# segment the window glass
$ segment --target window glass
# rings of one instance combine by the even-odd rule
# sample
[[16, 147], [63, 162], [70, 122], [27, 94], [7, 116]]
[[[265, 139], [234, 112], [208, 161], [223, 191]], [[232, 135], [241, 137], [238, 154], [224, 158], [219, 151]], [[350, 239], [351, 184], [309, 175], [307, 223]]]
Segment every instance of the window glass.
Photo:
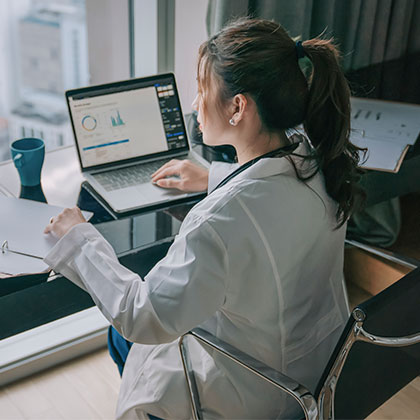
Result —
[[188, 113], [192, 111], [191, 105], [197, 92], [196, 79], [196, 65], [198, 50], [201, 43], [207, 39], [206, 22], [207, 2], [194, 0], [170, 1], [144, 0], [133, 0], [132, 19], [132, 60], [134, 60], [134, 69], [133, 76], [140, 77], [156, 73], [175, 72], [178, 89], [180, 95], [183, 112]]
[[15, 0], [1, 2], [0, 11], [0, 161], [10, 158], [9, 151], [9, 144], [16, 139], [24, 137], [41, 137], [45, 142], [47, 151], [73, 142], [64, 94], [64, 90], [89, 84], [85, 0]]

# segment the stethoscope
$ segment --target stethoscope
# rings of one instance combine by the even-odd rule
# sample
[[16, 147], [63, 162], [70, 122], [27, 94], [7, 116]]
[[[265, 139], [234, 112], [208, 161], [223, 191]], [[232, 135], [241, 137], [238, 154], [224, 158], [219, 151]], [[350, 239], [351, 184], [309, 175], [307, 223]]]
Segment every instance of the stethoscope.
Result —
[[242, 165], [222, 180], [212, 191], [212, 192], [225, 185], [231, 180], [238, 175], [256, 163], [260, 160], [264, 158], [274, 157], [279, 158], [287, 156], [292, 154], [297, 148], [300, 145], [301, 141], [300, 141], [274, 150], [262, 155], [255, 158], [249, 161]]

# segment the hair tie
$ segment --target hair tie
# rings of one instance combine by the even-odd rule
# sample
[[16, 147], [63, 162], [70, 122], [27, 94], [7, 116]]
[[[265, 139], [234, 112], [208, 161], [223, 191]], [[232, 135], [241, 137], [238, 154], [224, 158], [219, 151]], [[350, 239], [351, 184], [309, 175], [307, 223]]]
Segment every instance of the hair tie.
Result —
[[305, 57], [306, 55], [304, 48], [301, 41], [297, 41], [295, 46], [296, 50], [297, 58], [298, 60]]

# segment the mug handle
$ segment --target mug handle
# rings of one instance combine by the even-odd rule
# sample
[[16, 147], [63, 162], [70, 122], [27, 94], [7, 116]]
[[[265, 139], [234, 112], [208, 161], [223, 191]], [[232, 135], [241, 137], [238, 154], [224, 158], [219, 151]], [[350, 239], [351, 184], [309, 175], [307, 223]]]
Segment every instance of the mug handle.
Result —
[[17, 153], [13, 158], [15, 166], [19, 168], [23, 166], [23, 154], [21, 153]]

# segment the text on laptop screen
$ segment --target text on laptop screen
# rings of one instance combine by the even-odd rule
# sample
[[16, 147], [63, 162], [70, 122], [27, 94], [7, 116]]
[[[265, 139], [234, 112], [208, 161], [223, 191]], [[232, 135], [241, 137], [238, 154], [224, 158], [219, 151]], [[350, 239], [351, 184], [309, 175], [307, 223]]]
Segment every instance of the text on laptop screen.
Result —
[[185, 148], [187, 144], [179, 102], [173, 85], [169, 80], [147, 86], [140, 86], [132, 85], [119, 88], [114, 86], [108, 90], [99, 89], [95, 91], [90, 91], [84, 95], [69, 96], [69, 105], [72, 117], [82, 165], [85, 168], [172, 150]]

